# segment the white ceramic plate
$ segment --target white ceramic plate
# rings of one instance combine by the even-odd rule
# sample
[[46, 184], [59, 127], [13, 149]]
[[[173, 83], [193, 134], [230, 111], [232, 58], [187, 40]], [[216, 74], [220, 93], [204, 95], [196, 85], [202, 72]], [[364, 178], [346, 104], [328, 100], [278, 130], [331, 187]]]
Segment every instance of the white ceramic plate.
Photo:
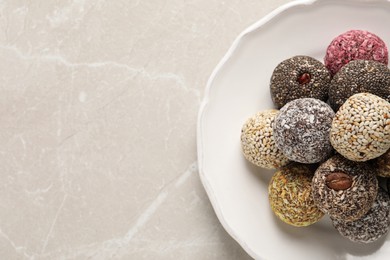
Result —
[[293, 2], [279, 8], [245, 30], [237, 39], [212, 74], [207, 86], [204, 100], [199, 113], [198, 124], [198, 159], [201, 179], [220, 221], [229, 234], [255, 259], [356, 259], [390, 259], [390, 235], [374, 243], [367, 245], [355, 244], [343, 238], [332, 227], [328, 218], [324, 217], [320, 222], [305, 228], [296, 228], [283, 223], [273, 215], [268, 203], [267, 185], [273, 173], [253, 166], [244, 159], [240, 146], [240, 130], [246, 119], [258, 111], [273, 107], [269, 92], [269, 80], [275, 66], [283, 60], [299, 54], [312, 56], [322, 61], [327, 46], [334, 37], [350, 29], [363, 29], [376, 33], [390, 46], [390, 1], [335, 1], [320, 0]]

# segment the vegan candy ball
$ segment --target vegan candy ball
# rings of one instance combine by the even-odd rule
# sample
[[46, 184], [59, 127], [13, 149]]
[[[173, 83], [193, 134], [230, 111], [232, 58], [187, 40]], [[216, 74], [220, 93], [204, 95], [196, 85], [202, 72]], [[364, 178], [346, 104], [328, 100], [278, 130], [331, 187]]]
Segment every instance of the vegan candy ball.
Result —
[[384, 190], [379, 190], [377, 197], [368, 213], [359, 219], [351, 222], [346, 222], [341, 219], [331, 219], [334, 226], [339, 232], [343, 236], [355, 242], [368, 243], [374, 242], [387, 233], [389, 229], [390, 223], [389, 215], [390, 209], [390, 201], [389, 196]]
[[342, 67], [353, 60], [372, 60], [388, 65], [388, 51], [386, 45], [383, 40], [373, 33], [363, 30], [351, 30], [339, 35], [333, 39], [327, 48], [324, 60], [325, 65], [332, 74], [333, 75], [337, 73], [340, 69]]
[[335, 150], [348, 159], [355, 161], [365, 161], [373, 159], [385, 153], [390, 147], [390, 103], [383, 99], [375, 95], [367, 93], [360, 93], [354, 95], [347, 100], [340, 108], [333, 119], [332, 126], [330, 133], [330, 141]]
[[286, 165], [289, 161], [277, 147], [276, 147], [273, 136], [272, 124], [275, 117], [280, 111], [272, 109], [260, 112], [259, 112], [247, 120], [243, 126], [241, 132], [241, 145], [243, 153], [246, 159], [252, 163], [262, 168], [273, 169]]
[[326, 101], [328, 96], [328, 91], [331, 78], [329, 72], [321, 62], [309, 56], [295, 56], [283, 61], [274, 69], [270, 83], [270, 90], [272, 99], [277, 108], [283, 107], [286, 103], [299, 98], [314, 98]]
[[353, 221], [359, 219], [369, 211], [377, 195], [378, 189], [378, 182], [375, 170], [370, 164], [354, 162], [346, 159], [340, 155], [335, 155], [324, 163], [320, 165], [316, 171], [312, 180], [312, 192], [313, 198], [316, 204], [323, 212], [328, 214], [334, 219], [341, 219], [344, 221]]
[[341, 69], [332, 79], [329, 89], [329, 103], [334, 110], [338, 110], [341, 105], [351, 96], [358, 93], [370, 93], [378, 96], [390, 102], [390, 69], [385, 65], [379, 62], [363, 60], [356, 60], [350, 62]]
[[290, 160], [302, 163], [316, 163], [326, 160], [332, 154], [333, 150], [329, 140], [329, 133], [334, 113], [332, 109], [325, 102], [311, 98], [303, 98], [291, 101], [284, 106], [276, 117], [273, 127], [274, 138], [277, 146], [283, 153]]
[[318, 221], [324, 215], [314, 203], [311, 193], [311, 181], [313, 174], [313, 170], [311, 170], [310, 166], [296, 163], [292, 163], [282, 168], [274, 174], [269, 184], [268, 190], [269, 192], [269, 202], [274, 213], [283, 221], [288, 224], [295, 226], [308, 226]]

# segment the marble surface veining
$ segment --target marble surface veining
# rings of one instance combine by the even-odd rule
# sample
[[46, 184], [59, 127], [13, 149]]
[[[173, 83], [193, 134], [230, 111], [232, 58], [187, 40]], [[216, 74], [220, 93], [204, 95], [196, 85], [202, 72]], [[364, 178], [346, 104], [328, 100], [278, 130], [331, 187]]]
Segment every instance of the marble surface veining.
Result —
[[197, 114], [207, 80], [216, 65], [239, 33], [248, 26], [287, 0], [240, 1], [192, 0], [187, 1], [93, 0], [67, 0], [45, 1], [2, 0], [0, 4], [0, 177], [0, 259], [251, 259], [225, 231], [215, 215], [198, 175], [196, 148], [196, 132]]

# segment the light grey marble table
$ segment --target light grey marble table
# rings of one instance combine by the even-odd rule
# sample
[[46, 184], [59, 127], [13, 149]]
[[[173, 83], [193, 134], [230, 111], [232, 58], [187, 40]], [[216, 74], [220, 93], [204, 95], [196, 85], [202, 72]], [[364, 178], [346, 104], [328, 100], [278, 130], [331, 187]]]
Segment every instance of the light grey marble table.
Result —
[[200, 181], [197, 169], [196, 136], [197, 115], [207, 79], [240, 31], [288, 0], [217, 1], [213, 0], [167, 1], [112, 0], [0, 1], [0, 85], [2, 93], [0, 99], [0, 177], [0, 259], [251, 259], [224, 230], [216, 217]]

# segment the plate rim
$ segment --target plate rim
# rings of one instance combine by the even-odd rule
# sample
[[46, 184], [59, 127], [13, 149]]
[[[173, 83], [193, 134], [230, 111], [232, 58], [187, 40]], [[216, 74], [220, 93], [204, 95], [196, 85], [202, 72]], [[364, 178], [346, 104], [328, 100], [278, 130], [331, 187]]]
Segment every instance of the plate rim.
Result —
[[[196, 140], [197, 147], [198, 169], [200, 179], [216, 215], [219, 221], [227, 233], [254, 259], [264, 259], [264, 256], [259, 255], [244, 241], [239, 237], [226, 221], [223, 215], [211, 185], [204, 171], [203, 134], [202, 124], [206, 109], [208, 106], [210, 99], [209, 99], [212, 86], [215, 78], [236, 50], [245, 36], [265, 25], [274, 18], [293, 7], [301, 5], [310, 5], [321, 2], [336, 3], [340, 3], [339, 1], [329, 0], [294, 0], [278, 7], [273, 10], [252, 24], [247, 27], [237, 36], [221, 59], [213, 70], [209, 77], [204, 90], [204, 95], [199, 107], [197, 118], [197, 142]], [[377, 0], [373, 1], [365, 0], [348, 0], [342, 2], [362, 3], [367, 4], [390, 3], [390, 0]]]
[[204, 167], [203, 154], [203, 145], [202, 141], [203, 139], [202, 122], [204, 114], [209, 102], [210, 91], [216, 76], [235, 51], [244, 37], [244, 36], [261, 27], [278, 15], [291, 8], [292, 7], [300, 5], [309, 5], [315, 2], [323, 1], [325, 0], [295, 0], [278, 7], [255, 22], [242, 31], [235, 39], [229, 48], [212, 72], [207, 82], [202, 102], [201, 102], [198, 114], [197, 123], [197, 147], [198, 169], [200, 179], [207, 194], [216, 215], [219, 221], [225, 230], [252, 258], [257, 259], [262, 256], [257, 255], [247, 243], [241, 239], [239, 237], [226, 221], [223, 215], [210, 184], [204, 172], [203, 165]]

